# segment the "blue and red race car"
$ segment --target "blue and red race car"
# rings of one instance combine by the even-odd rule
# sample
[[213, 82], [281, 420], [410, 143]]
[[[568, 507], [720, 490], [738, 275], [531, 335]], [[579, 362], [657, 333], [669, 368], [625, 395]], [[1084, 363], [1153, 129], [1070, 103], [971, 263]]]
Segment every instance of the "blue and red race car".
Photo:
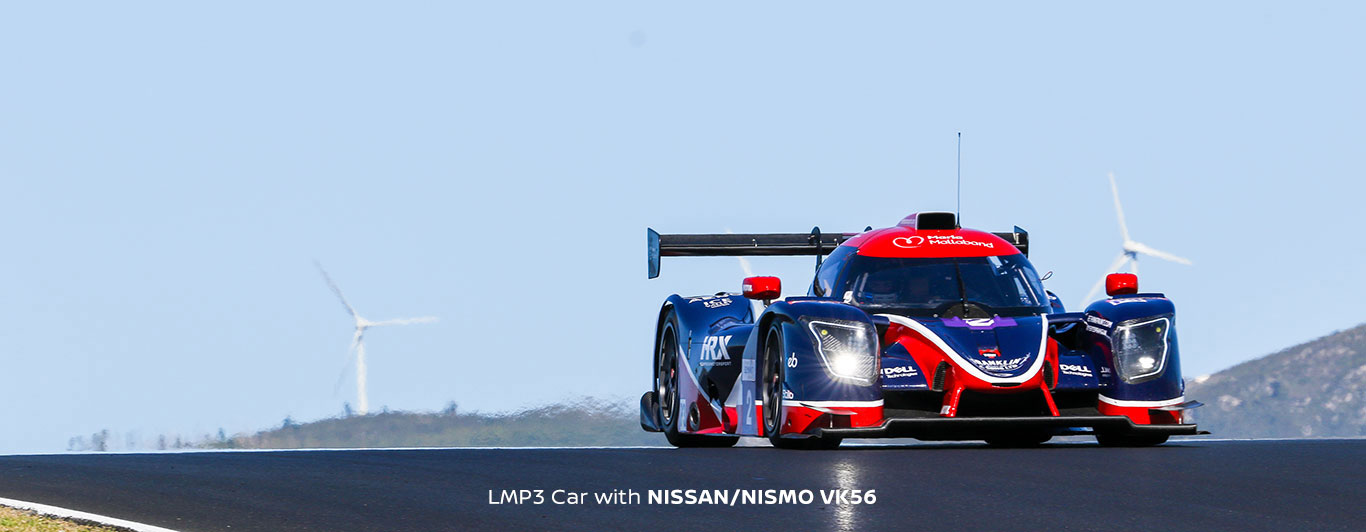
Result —
[[1102, 445], [1158, 445], [1173, 435], [1197, 435], [1196, 425], [1183, 423], [1183, 411], [1200, 405], [1184, 399], [1173, 303], [1160, 293], [1139, 293], [1133, 274], [1111, 274], [1107, 279], [1107, 296], [1078, 313], [1066, 313], [1059, 299], [1046, 289], [1027, 257], [1029, 236], [1023, 229], [998, 234], [961, 228], [954, 213], [928, 212], [909, 216], [893, 227], [859, 233], [663, 235], [648, 229], [649, 277], [658, 277], [661, 256], [815, 255], [818, 266], [807, 296], [781, 299], [777, 277], [746, 277], [742, 293], [694, 297], [669, 296], [656, 320], [653, 388], [641, 398], [641, 423], [644, 430], [661, 432], [678, 447], [733, 446], [740, 436], [766, 437], [779, 448], [836, 448], [844, 438], [910, 437], [925, 440], [983, 440], [1001, 446], [1034, 446], [1059, 435], [1093, 434]]

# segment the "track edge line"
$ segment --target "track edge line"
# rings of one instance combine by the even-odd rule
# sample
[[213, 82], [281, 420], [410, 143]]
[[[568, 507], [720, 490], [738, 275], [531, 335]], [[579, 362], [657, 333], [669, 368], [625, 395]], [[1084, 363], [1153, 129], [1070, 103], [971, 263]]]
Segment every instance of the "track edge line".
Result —
[[42, 504], [0, 497], [0, 505], [36, 513], [45, 516], [68, 520], [79, 523], [97, 525], [121, 530], [129, 532], [179, 532], [175, 530], [97, 514]]

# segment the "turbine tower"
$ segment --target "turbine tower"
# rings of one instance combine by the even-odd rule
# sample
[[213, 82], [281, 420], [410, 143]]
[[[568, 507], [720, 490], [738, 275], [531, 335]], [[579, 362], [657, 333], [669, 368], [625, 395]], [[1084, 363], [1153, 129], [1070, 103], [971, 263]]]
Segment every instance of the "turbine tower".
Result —
[[[1106, 271], [1106, 274], [1116, 272], [1127, 263], [1131, 265], [1130, 272], [1136, 274], [1138, 267], [1138, 255], [1141, 254], [1183, 264], [1190, 265], [1192, 261], [1156, 249], [1131, 239], [1127, 227], [1118, 192], [1114, 174], [1111, 171], [1108, 175], [1122, 238], [1122, 249], [1121, 253]], [[1085, 298], [1083, 304], [1089, 303], [1098, 295], [1105, 282], [1105, 276], [1102, 276]]]
[[348, 359], [351, 352], [355, 352], [357, 392], [357, 411], [359, 415], [366, 415], [368, 411], [367, 380], [367, 372], [363, 339], [364, 334], [367, 329], [372, 327], [396, 325], [404, 325], [436, 322], [438, 318], [432, 317], [404, 318], [379, 321], [370, 321], [359, 315], [346, 299], [339, 288], [324, 269], [321, 264], [315, 261], [315, 265], [330, 288], [337, 296], [350, 315], [354, 319], [355, 329], [352, 341], [348, 350]]

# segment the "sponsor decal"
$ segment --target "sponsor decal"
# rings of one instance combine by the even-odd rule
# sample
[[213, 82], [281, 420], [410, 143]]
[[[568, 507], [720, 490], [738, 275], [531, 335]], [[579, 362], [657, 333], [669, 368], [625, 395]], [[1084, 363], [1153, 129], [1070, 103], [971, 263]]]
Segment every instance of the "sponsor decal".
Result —
[[786, 389], [785, 388], [782, 392], [782, 395], [784, 399], [794, 399], [794, 395], [790, 390]]
[[706, 308], [713, 309], [719, 308], [731, 305], [733, 302], [732, 296], [710, 296], [694, 297], [686, 299], [688, 303], [702, 303]]
[[1102, 327], [1107, 328], [1111, 328], [1113, 324], [1111, 321], [1104, 319], [1096, 315], [1086, 315], [1086, 322]]
[[1092, 377], [1093, 375], [1090, 368], [1081, 365], [1067, 364], [1060, 364], [1060, 371], [1064, 374], [1083, 377]]
[[718, 365], [729, 365], [731, 358], [726, 346], [733, 335], [726, 335], [722, 336], [708, 336], [704, 338], [699, 359], [703, 367]]
[[742, 359], [741, 380], [751, 382], [756, 380], [756, 368], [755, 366], [756, 362], [753, 358]]
[[897, 237], [892, 240], [893, 245], [904, 248], [916, 248], [924, 244], [925, 238], [921, 236], [911, 236], [909, 237]]
[[885, 367], [881, 370], [885, 378], [893, 378], [917, 376], [919, 373], [915, 367], [911, 366], [898, 366], [896, 367]]
[[1094, 333], [1104, 336], [1108, 337], [1109, 331], [1089, 324], [1086, 327], [1086, 331]]
[[985, 371], [998, 372], [1012, 372], [1022, 368], [1032, 357], [1026, 356], [1016, 358], [1003, 360], [1002, 359], [980, 360], [972, 360], [973, 364]]
[[798, 359], [795, 352], [788, 357], [787, 362], [787, 368], [793, 368], [797, 367], [798, 363]]
[[1103, 366], [1099, 368], [1100, 370], [1101, 375], [1105, 376], [1109, 376], [1112, 372], [1112, 370], [1108, 367]]
[[1150, 298], [1129, 297], [1125, 298], [1116, 298], [1108, 299], [1105, 301], [1113, 306], [1115, 306], [1127, 303], [1143, 303], [1152, 300], [1163, 299], [1161, 298]]
[[992, 359], [996, 358], [1000, 356], [1000, 352], [998, 348], [981, 348], [978, 353], [982, 356]]
[[995, 247], [993, 243], [974, 240], [971, 240], [959, 235], [931, 235], [925, 236], [916, 235], [905, 237], [897, 237], [892, 240], [892, 244], [898, 247], [910, 249], [917, 248], [923, 245], [940, 246], [969, 246], [991, 248]]
[[968, 328], [971, 330], [989, 330], [1004, 327], [1013, 327], [1018, 324], [1013, 318], [1005, 317], [983, 318], [975, 318], [965, 319], [958, 317], [942, 319], [943, 324], [947, 327], [964, 328]]

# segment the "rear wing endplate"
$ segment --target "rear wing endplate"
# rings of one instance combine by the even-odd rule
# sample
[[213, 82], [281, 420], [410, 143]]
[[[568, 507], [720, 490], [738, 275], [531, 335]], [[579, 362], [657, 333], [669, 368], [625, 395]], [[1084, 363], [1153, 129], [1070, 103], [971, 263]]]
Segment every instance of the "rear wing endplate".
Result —
[[1027, 231], [1015, 225], [1012, 232], [993, 232], [993, 234], [1005, 240], [1016, 247], [1023, 254], [1027, 257], [1029, 253], [1029, 240]]

